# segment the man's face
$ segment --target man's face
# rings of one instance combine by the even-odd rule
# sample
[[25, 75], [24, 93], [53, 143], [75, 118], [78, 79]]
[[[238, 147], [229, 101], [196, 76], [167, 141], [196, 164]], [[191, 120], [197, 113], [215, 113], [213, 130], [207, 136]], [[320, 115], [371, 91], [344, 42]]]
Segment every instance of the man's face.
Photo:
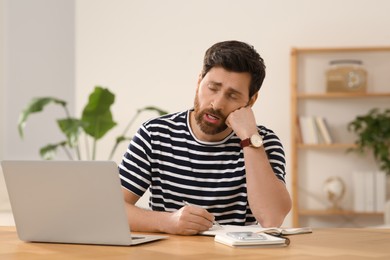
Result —
[[202, 131], [206, 134], [210, 135], [214, 135], [222, 132], [227, 129], [226, 120], [227, 116], [223, 115], [221, 110], [220, 109], [216, 110], [212, 107], [201, 110], [198, 95], [196, 95], [195, 98], [194, 104], [195, 118], [198, 125]]
[[[208, 135], [216, 135], [221, 134], [221, 138], [230, 132], [225, 122], [229, 114], [239, 108], [248, 105], [249, 99], [249, 89], [251, 77], [249, 73], [243, 73], [231, 72], [219, 67], [214, 67], [206, 74], [204, 78], [199, 80], [194, 103], [194, 117], [198, 128], [193, 129], [195, 134]], [[196, 130], [201, 130], [197, 132]]]

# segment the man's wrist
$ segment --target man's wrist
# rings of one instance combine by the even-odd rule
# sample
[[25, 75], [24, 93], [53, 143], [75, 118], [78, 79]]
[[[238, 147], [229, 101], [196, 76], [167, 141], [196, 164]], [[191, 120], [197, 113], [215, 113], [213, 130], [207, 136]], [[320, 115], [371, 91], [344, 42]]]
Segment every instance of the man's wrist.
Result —
[[240, 144], [241, 148], [244, 148], [250, 146], [250, 147], [259, 148], [263, 145], [263, 138], [257, 133], [256, 133], [247, 138], [241, 140]]

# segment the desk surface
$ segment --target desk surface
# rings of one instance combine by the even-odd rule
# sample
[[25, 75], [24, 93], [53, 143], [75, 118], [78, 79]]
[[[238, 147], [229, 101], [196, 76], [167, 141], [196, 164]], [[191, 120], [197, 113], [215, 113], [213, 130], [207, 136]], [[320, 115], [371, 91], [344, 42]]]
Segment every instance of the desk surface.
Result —
[[154, 259], [158, 260], [191, 259], [201, 260], [212, 259], [295, 259], [350, 259], [364, 259], [368, 258], [383, 259], [390, 259], [390, 229], [354, 229], [346, 228], [314, 229], [313, 233], [290, 236], [291, 243], [289, 247], [279, 248], [233, 248], [214, 242], [213, 237], [199, 236], [169, 236], [168, 239], [141, 245], [128, 247], [116, 246], [107, 246], [64, 244], [36, 243], [28, 243], [19, 240], [14, 227], [0, 227], [0, 259], [77, 259]]

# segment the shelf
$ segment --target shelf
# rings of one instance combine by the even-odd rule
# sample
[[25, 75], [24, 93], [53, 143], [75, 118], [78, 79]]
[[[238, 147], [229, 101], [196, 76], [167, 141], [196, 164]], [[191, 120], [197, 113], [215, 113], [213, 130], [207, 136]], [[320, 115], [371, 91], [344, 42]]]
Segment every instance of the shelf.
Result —
[[382, 97], [387, 98], [385, 97], [390, 97], [390, 93], [385, 92], [381, 93], [349, 93], [342, 92], [338, 93], [299, 93], [297, 94], [297, 98], [302, 99], [336, 99], [341, 98], [339, 99], [348, 98], [371, 98], [369, 97], [375, 98]]
[[[351, 141], [352, 136], [348, 136], [344, 126], [348, 126], [349, 119], [354, 117], [374, 106], [382, 109], [388, 107], [390, 96], [390, 74], [388, 70], [390, 62], [390, 46], [367, 47], [291, 48], [291, 77], [290, 81], [291, 93], [291, 144], [292, 214], [293, 226], [309, 225], [317, 218], [321, 218], [321, 221], [335, 221], [331, 216], [366, 216], [365, 221], [370, 221], [376, 223], [380, 221], [378, 217], [383, 217], [383, 212], [365, 212], [364, 209], [368, 208], [365, 201], [358, 200], [362, 205], [355, 205], [353, 189], [352, 174], [356, 169], [370, 169], [371, 165], [370, 158], [364, 158], [355, 163], [353, 158], [340, 157], [340, 152], [345, 152], [358, 146]], [[367, 89], [363, 92], [327, 92], [324, 72], [328, 67], [330, 60], [351, 58], [361, 59], [367, 67], [370, 77], [367, 83]], [[352, 199], [346, 200], [345, 208], [356, 209], [360, 211], [310, 208], [310, 200], [300, 191], [299, 186], [309, 187], [318, 180], [320, 182], [319, 174], [322, 180], [333, 175], [342, 177], [349, 181], [346, 185], [352, 190]], [[331, 118], [329, 123], [334, 126], [334, 134], [339, 142], [328, 144], [303, 144], [301, 127], [306, 125], [305, 120], [301, 121], [301, 117], [316, 117]], [[318, 194], [321, 190], [313, 190], [314, 195]], [[305, 130], [314, 130], [306, 126]], [[315, 171], [316, 177], [311, 173]], [[326, 167], [321, 167], [322, 162]], [[379, 210], [375, 206], [373, 210]]]
[[310, 216], [330, 216], [335, 215], [354, 216], [379, 216], [383, 216], [384, 212], [357, 212], [350, 210], [340, 210], [334, 209], [316, 210], [312, 210], [303, 209], [299, 210], [299, 215]]

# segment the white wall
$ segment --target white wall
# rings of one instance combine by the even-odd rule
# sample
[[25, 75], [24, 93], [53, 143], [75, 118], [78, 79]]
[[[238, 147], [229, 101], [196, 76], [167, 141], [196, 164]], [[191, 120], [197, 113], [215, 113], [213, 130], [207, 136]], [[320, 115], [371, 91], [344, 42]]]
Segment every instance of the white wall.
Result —
[[[0, 119], [1, 124], [0, 131], [0, 161], [3, 157], [4, 151], [4, 147], [3, 143], [5, 138], [4, 133], [4, 129], [3, 125], [5, 112], [5, 108], [4, 104], [5, 100], [4, 89], [4, 54], [5, 56], [4, 47], [4, 0], [0, 0], [0, 62]], [[0, 169], [0, 215], [2, 211], [9, 210], [10, 207], [7, 193], [1, 168]]]
[[[36, 96], [56, 96], [70, 102], [70, 111], [74, 112], [75, 74], [74, 54], [75, 44], [74, 38], [75, 12], [74, 0], [1, 0], [0, 5], [0, 50], [0, 56], [1, 62], [0, 71], [0, 159], [39, 159], [39, 148], [51, 142], [57, 142], [62, 140], [55, 123], [54, 119], [64, 116], [64, 112], [56, 107], [52, 107], [40, 115], [31, 117], [28, 123], [24, 141], [19, 138], [17, 130], [18, 115], [31, 99]], [[0, 169], [0, 225], [2, 221], [1, 211], [10, 211], [9, 202], [1, 170]], [[13, 221], [9, 219], [5, 219], [6, 224]]]
[[5, 107], [4, 105], [5, 101], [4, 84], [4, 58], [5, 54], [4, 45], [4, 38], [5, 40], [4, 33], [5, 35], [4, 28], [4, 16], [5, 12], [4, 7], [4, 0], [0, 0], [0, 121], [2, 126], [0, 128], [0, 160], [3, 156], [3, 155], [4, 128], [2, 123], [4, 122]]
[[54, 120], [65, 115], [63, 110], [53, 106], [49, 107], [44, 113], [33, 116], [28, 120], [24, 140], [19, 137], [17, 129], [18, 115], [33, 97], [46, 96], [55, 96], [70, 102], [70, 111], [74, 111], [75, 76], [74, 51], [75, 46], [74, 35], [74, 1], [64, 0], [5, 0], [5, 86], [4, 90], [5, 96], [4, 104], [5, 108], [4, 129], [4, 159], [39, 159], [39, 149], [46, 144], [62, 141], [62, 137], [59, 132]]

